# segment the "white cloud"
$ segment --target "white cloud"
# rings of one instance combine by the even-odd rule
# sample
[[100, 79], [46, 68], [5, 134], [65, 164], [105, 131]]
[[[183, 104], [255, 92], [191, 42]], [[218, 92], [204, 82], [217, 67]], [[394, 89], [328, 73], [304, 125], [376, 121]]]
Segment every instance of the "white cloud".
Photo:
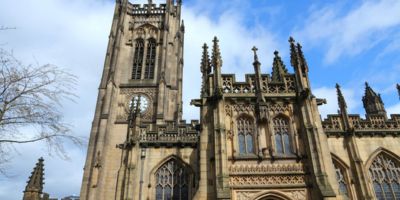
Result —
[[[335, 62], [339, 58], [345, 55], [356, 55], [374, 46], [383, 40], [390, 38], [392, 28], [399, 28], [400, 20], [400, 1], [394, 0], [381, 0], [377, 1], [363, 1], [359, 6], [342, 16], [339, 16], [340, 10], [337, 6], [331, 6], [313, 10], [304, 24], [305, 27], [297, 27], [294, 35], [307, 43], [316, 45], [327, 46], [328, 50], [325, 56], [325, 60], [329, 63]], [[320, 41], [326, 41], [323, 43]]]
[[[327, 104], [318, 107], [322, 118], [323, 120], [329, 114], [337, 114], [339, 109], [338, 104], [336, 89], [334, 87], [330, 88], [324, 87], [313, 89], [313, 91], [314, 95], [318, 98], [323, 98], [327, 100]], [[354, 112], [359, 105], [360, 103], [358, 99], [356, 99], [354, 90], [347, 88], [341, 88], [344, 97], [346, 101], [348, 112], [349, 113], [350, 113]]]

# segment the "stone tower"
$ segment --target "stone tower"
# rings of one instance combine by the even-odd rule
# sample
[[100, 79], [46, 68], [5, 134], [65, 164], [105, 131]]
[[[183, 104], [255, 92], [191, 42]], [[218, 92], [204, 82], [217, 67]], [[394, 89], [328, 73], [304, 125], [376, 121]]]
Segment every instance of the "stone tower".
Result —
[[27, 182], [27, 185], [24, 191], [23, 200], [48, 200], [49, 196], [48, 194], [44, 193], [43, 194], [44, 176], [44, 159], [40, 158], [37, 163], [33, 170], [29, 179]]
[[182, 120], [182, 79], [183, 63], [184, 25], [181, 19], [181, 1], [167, 0], [165, 4], [156, 5], [149, 1], [146, 5], [132, 4], [126, 0], [117, 0], [109, 41], [90, 138], [81, 191], [81, 199], [100, 200], [121, 199], [154, 199], [161, 195], [184, 199], [192, 197], [196, 186], [198, 161], [196, 148], [198, 137], [195, 120], [189, 124]]

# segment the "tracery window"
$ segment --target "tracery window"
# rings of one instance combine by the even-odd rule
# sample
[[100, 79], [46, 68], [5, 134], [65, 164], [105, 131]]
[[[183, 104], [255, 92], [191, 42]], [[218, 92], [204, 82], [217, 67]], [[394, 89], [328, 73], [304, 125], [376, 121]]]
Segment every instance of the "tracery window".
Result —
[[345, 169], [338, 164], [337, 162], [333, 161], [334, 169], [335, 169], [336, 179], [338, 183], [339, 187], [339, 194], [346, 198], [344, 199], [349, 199], [349, 187], [347, 178], [345, 175]]
[[189, 200], [189, 172], [181, 163], [174, 159], [171, 159], [159, 168], [155, 174], [156, 178], [156, 200]]
[[252, 118], [240, 117], [237, 121], [238, 136], [239, 148], [239, 154], [250, 154], [254, 153], [254, 126]]
[[369, 169], [370, 175], [373, 183], [373, 187], [375, 192], [376, 198], [379, 200], [389, 200], [400, 199], [400, 165], [387, 155], [381, 153], [374, 159]]
[[146, 59], [145, 74], [144, 78], [147, 79], [153, 79], [154, 77], [155, 60], [156, 54], [156, 40], [152, 38], [148, 40], [147, 52]]
[[277, 116], [279, 117], [274, 118], [273, 122], [275, 135], [275, 141], [276, 153], [279, 154], [293, 154], [293, 153], [290, 142], [289, 127], [289, 123], [287, 119], [283, 117]]
[[144, 48], [144, 42], [142, 38], [136, 40], [134, 56], [132, 74], [132, 79], [141, 79], [142, 66], [143, 62]]

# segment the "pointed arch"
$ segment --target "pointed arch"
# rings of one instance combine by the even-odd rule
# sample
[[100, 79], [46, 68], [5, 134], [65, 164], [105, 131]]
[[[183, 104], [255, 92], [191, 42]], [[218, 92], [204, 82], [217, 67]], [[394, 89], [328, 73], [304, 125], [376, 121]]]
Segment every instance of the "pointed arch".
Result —
[[293, 146], [292, 142], [293, 142], [291, 130], [290, 125], [291, 122], [290, 117], [282, 113], [278, 113], [280, 114], [275, 115], [272, 121], [273, 122], [272, 124], [274, 132], [275, 144], [275, 150], [276, 154], [281, 155], [291, 155], [294, 153]]
[[135, 41], [135, 49], [133, 61], [132, 75], [131, 78], [136, 80], [141, 79], [142, 69], [143, 62], [144, 48], [144, 40], [141, 38], [137, 38]]
[[375, 195], [378, 200], [400, 199], [400, 161], [399, 156], [390, 151], [382, 147], [377, 149], [374, 153], [372, 153], [367, 163], [367, 168], [369, 171], [370, 178], [372, 183]]
[[277, 200], [290, 200], [291, 198], [286, 195], [285, 194], [278, 191], [269, 191], [257, 195], [252, 199], [257, 200], [268, 200], [272, 199]]
[[157, 46], [156, 39], [152, 38], [149, 38], [147, 41], [147, 46], [146, 57], [145, 68], [144, 79], [152, 79], [154, 78], [154, 74], [156, 57], [156, 48]]
[[347, 198], [348, 199], [352, 199], [352, 193], [350, 180], [349, 171], [350, 168], [349, 167], [344, 161], [337, 156], [335, 154], [331, 153], [332, 160], [335, 172], [336, 178], [339, 188], [339, 194]]
[[152, 191], [154, 199], [160, 200], [169, 199], [186, 200], [190, 199], [193, 182], [193, 169], [180, 158], [174, 155], [171, 155], [162, 160], [160, 163], [151, 170], [150, 183], [153, 183], [154, 187], [153, 192]]

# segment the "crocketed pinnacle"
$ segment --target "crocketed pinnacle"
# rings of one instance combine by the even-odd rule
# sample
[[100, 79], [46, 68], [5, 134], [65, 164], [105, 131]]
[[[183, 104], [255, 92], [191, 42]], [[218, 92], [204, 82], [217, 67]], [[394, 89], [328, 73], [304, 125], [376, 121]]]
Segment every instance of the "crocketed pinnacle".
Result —
[[399, 98], [400, 100], [400, 84], [397, 84], [396, 86], [398, 91]]
[[273, 62], [272, 77], [272, 81], [279, 82], [283, 82], [284, 75], [288, 72], [287, 71], [286, 67], [283, 62], [280, 56], [278, 51], [275, 51], [274, 54], [275, 56]]
[[302, 46], [298, 43], [297, 42], [297, 47], [298, 57], [300, 61], [301, 67], [301, 68], [303, 72], [304, 73], [308, 72], [308, 65], [305, 58], [302, 50]]
[[382, 100], [380, 95], [376, 93], [375, 92], [369, 85], [366, 81], [365, 86], [365, 94], [362, 99], [364, 108], [365, 108], [367, 114], [382, 114], [386, 115], [386, 110], [385, 112], [384, 104]]
[[254, 53], [254, 64], [260, 64], [257, 53], [258, 49], [258, 48], [254, 46], [252, 49], [252, 50]]
[[342, 112], [346, 110], [347, 109], [347, 105], [341, 90], [340, 87], [339, 83], [338, 85], [337, 83], [336, 85], [338, 100], [339, 107]]
[[218, 68], [222, 66], [222, 60], [220, 51], [218, 42], [219, 42], [218, 38], [216, 37], [214, 37], [213, 41], [212, 58], [212, 64], [214, 68]]
[[202, 46], [203, 50], [201, 64], [201, 72], [204, 74], [210, 74], [211, 72], [210, 60], [208, 51], [208, 47], [206, 43], [204, 43], [203, 48]]
[[28, 182], [27, 180], [27, 185], [24, 192], [33, 192], [41, 194], [43, 189], [44, 181], [44, 159], [42, 158], [40, 158], [37, 163], [33, 170], [33, 171], [30, 176]]
[[184, 33], [185, 31], [184, 19], [183, 21], [182, 19], [180, 30], [181, 28], [181, 32]]
[[290, 48], [290, 52], [291, 64], [293, 67], [297, 66], [298, 62], [298, 58], [297, 49], [295, 43], [295, 39], [294, 41], [293, 37], [291, 37], [289, 38]]

